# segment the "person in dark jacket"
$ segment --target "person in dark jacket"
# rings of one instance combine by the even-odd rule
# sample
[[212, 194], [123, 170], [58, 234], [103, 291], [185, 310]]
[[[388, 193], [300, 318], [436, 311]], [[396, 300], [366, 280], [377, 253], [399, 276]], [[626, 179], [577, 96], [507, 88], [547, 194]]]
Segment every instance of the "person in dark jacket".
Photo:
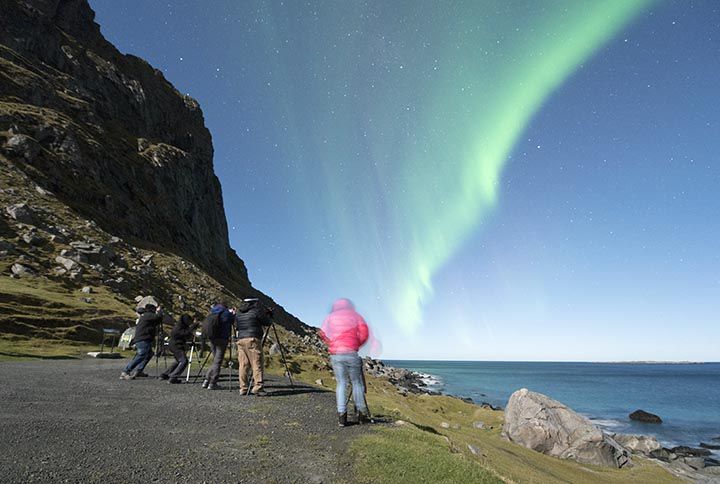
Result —
[[225, 303], [215, 303], [211, 308], [211, 314], [208, 316], [218, 315], [218, 325], [216, 334], [210, 340], [210, 349], [213, 356], [213, 362], [209, 370], [203, 383], [202, 387], [212, 390], [222, 389], [217, 383], [219, 376], [221, 367], [230, 337], [235, 316], [230, 312]]
[[139, 376], [148, 376], [142, 371], [154, 355], [152, 348], [156, 333], [158, 328], [162, 323], [163, 318], [162, 309], [149, 303], [138, 319], [135, 335], [133, 341], [136, 347], [136, 354], [121, 374], [120, 379], [125, 380], [131, 380]]
[[192, 319], [188, 314], [183, 314], [170, 332], [169, 348], [175, 359], [174, 363], [160, 375], [160, 379], [167, 380], [172, 384], [180, 383], [179, 375], [180, 377], [187, 366], [188, 360], [186, 354], [186, 345], [188, 341], [192, 339], [193, 333], [200, 323], [192, 323]]
[[265, 395], [262, 354], [262, 346], [263, 326], [270, 326], [269, 310], [260, 304], [257, 298], [244, 299], [236, 314], [237, 348], [239, 371], [240, 391], [242, 395], [246, 395], [249, 385], [249, 371], [252, 367], [252, 376], [254, 383], [252, 390], [252, 395]]

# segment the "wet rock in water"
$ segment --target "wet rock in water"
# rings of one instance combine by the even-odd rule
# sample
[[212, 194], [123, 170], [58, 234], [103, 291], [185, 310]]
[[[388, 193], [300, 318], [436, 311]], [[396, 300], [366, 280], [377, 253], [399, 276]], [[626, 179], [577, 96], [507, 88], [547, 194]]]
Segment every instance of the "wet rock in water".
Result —
[[474, 404], [474, 400], [472, 398], [468, 397], [460, 397], [460, 401], [461, 400], [467, 403]]
[[669, 450], [679, 456], [698, 457], [704, 457], [709, 456], [713, 453], [709, 450], [700, 448], [693, 448], [686, 446], [677, 446], [670, 449]]
[[34, 214], [31, 208], [25, 203], [21, 203], [6, 207], [6, 213], [13, 219], [18, 222], [30, 225], [34, 225]]
[[658, 424], [662, 423], [662, 419], [658, 416], [640, 409], [639, 409], [628, 415], [631, 420], [638, 421], [648, 423], [654, 423]]
[[655, 437], [641, 435], [619, 434], [613, 434], [612, 438], [626, 449], [636, 454], [649, 455], [653, 452], [662, 448], [662, 447]]
[[512, 393], [505, 410], [505, 421], [503, 425], [503, 436], [509, 440], [523, 446], [542, 453], [565, 459], [571, 459], [582, 463], [621, 468], [632, 465], [628, 451], [585, 418], [561, 403], [542, 394], [522, 389]]
[[715, 444], [701, 443], [698, 445], [702, 448], [716, 450], [720, 450], [720, 444]]

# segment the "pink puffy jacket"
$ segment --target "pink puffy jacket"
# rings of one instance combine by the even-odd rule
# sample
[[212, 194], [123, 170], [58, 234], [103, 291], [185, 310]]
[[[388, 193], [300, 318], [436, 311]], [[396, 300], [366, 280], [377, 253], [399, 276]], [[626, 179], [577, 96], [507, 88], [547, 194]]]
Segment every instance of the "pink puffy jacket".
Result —
[[347, 299], [339, 299], [333, 304], [331, 312], [324, 321], [319, 334], [322, 339], [328, 346], [330, 354], [339, 354], [353, 352], [357, 351], [368, 339], [369, 332], [368, 327], [362, 316], [356, 312], [352, 303]]

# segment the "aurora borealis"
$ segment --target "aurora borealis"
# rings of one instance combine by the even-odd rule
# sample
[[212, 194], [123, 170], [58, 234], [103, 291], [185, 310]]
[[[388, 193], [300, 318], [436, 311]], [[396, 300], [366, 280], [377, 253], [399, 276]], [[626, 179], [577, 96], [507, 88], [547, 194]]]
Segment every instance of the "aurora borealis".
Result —
[[[416, 2], [213, 2], [211, 8], [192, 2], [166, 3], [92, 1], [104, 33], [123, 50], [142, 56], [162, 69], [171, 82], [200, 101], [215, 142], [217, 172], [221, 179], [233, 246], [246, 262], [252, 282], [309, 324], [318, 324], [334, 297], [350, 297], [382, 338], [386, 357], [496, 359], [630, 358], [631, 344], [622, 343], [610, 353], [576, 350], [575, 340], [594, 339], [606, 350], [617, 333], [631, 322], [641, 330], [659, 322], [673, 328], [689, 317], [703, 326], [713, 312], [706, 302], [720, 284], [713, 274], [720, 264], [708, 244], [718, 229], [703, 230], [717, 208], [712, 182], [719, 174], [712, 156], [718, 133], [711, 79], [717, 74], [717, 8], [706, 2], [602, 0]], [[670, 331], [665, 346], [687, 359], [681, 336]]]

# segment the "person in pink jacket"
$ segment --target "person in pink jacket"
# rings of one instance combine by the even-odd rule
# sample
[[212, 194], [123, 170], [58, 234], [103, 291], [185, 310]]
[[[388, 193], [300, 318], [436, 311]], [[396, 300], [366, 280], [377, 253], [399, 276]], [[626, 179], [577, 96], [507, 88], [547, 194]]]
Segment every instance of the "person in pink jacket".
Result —
[[364, 423], [368, 421], [368, 411], [364, 396], [365, 389], [362, 371], [362, 361], [358, 354], [358, 350], [368, 339], [369, 332], [368, 327], [362, 316], [356, 312], [353, 304], [350, 300], [342, 298], [335, 301], [329, 314], [323, 322], [319, 335], [328, 346], [331, 362], [337, 383], [336, 390], [336, 396], [339, 425], [343, 428], [347, 423], [346, 387], [349, 380], [352, 385], [352, 393], [358, 414], [358, 423]]

